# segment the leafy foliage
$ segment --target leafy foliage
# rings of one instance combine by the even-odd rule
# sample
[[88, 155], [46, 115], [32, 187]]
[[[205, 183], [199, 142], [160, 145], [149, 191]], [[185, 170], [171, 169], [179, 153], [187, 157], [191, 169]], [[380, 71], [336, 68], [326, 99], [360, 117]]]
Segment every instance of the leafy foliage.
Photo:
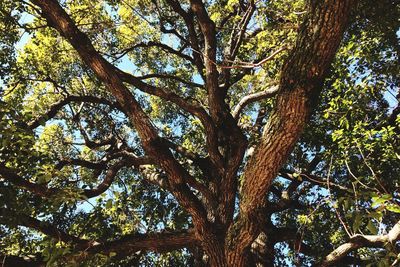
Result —
[[[91, 69], [80, 58], [73, 46], [41, 16], [37, 6], [30, 2], [3, 0], [0, 6], [0, 196], [0, 250], [2, 254], [24, 257], [34, 255], [51, 266], [189, 266], [201, 261], [203, 253], [201, 248], [154, 252], [149, 248], [120, 254], [119, 247], [91, 252], [84, 249], [71, 237], [105, 243], [140, 234], [185, 231], [193, 227], [193, 219], [164, 185], [165, 174], [155, 161], [148, 158], [135, 127], [114, 97]], [[309, 266], [320, 261], [332, 250], [356, 234], [384, 234], [400, 219], [400, 168], [399, 52], [400, 6], [397, 1], [378, 1], [362, 0], [356, 10], [323, 88], [319, 103], [309, 123], [273, 184], [267, 197], [270, 210], [266, 214], [265, 231], [271, 240], [267, 245], [276, 265]], [[192, 28], [179, 13], [174, 1], [111, 0], [107, 1], [68, 0], [60, 2], [81, 31], [87, 35], [98, 52], [114, 65], [154, 87], [179, 96], [187, 102], [209, 110], [205, 78], [208, 74], [201, 67], [204, 63], [204, 35], [197, 39], [197, 48], [190, 36], [194, 33], [200, 36], [200, 27], [194, 19]], [[210, 17], [216, 25], [216, 67], [220, 75], [221, 88], [227, 88], [226, 104], [233, 110], [242, 98], [253, 93], [261, 92], [279, 83], [281, 68], [295, 42], [306, 9], [304, 1], [230, 1], [204, 1]], [[209, 158], [207, 128], [201, 120], [177, 104], [127, 84], [174, 157], [194, 179], [191, 184], [201, 183], [212, 190], [217, 190], [211, 179], [214, 170], [203, 171], [201, 161]], [[246, 105], [237, 122], [249, 142], [246, 156], [241, 162], [237, 176], [240, 181], [251, 152], [259, 143], [263, 128], [275, 104], [273, 97]], [[365, 265], [388, 266], [398, 258], [399, 246], [394, 244], [384, 250], [362, 249], [351, 255]], [[285, 48], [271, 60], [257, 64], [281, 48]], [[189, 3], [181, 0], [180, 8], [189, 14]], [[219, 145], [220, 154], [230, 155], [225, 146]], [[287, 230], [293, 236], [279, 235], [279, 229]], [[193, 193], [200, 197], [201, 191], [191, 185]], [[225, 143], [228, 137], [219, 137], [218, 142]], [[55, 226], [59, 232], [53, 233], [50, 226]], [[13, 173], [25, 182], [13, 179]], [[226, 55], [235, 50], [233, 59]], [[32, 218], [43, 223], [36, 225]]]

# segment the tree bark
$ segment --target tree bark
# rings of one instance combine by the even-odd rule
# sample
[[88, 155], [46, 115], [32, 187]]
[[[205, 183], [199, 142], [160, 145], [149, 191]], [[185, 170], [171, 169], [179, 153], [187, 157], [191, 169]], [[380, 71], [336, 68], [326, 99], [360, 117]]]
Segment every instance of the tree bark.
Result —
[[260, 232], [260, 213], [265, 203], [265, 197], [273, 180], [291, 152], [311, 114], [313, 108], [317, 102], [325, 78], [342, 38], [352, 6], [357, 2], [353, 0], [330, 0], [326, 1], [309, 1], [306, 18], [300, 30], [295, 47], [291, 52], [282, 69], [278, 95], [275, 107], [266, 125], [260, 142], [245, 171], [243, 186], [240, 193], [241, 200], [239, 218], [230, 228], [226, 240], [226, 253], [229, 266], [247, 266], [248, 248]]

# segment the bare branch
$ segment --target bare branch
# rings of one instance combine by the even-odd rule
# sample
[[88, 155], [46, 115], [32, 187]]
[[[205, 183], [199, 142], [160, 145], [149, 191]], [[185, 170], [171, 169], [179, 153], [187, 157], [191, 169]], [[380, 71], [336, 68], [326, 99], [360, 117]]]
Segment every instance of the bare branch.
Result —
[[154, 78], [169, 79], [175, 80], [182, 83], [192, 87], [195, 87], [204, 88], [204, 85], [197, 83], [189, 81], [184, 80], [184, 79], [177, 76], [172, 75], [163, 73], [157, 73], [153, 74], [149, 74], [138, 77], [137, 78], [141, 80]]
[[[247, 27], [251, 19], [256, 8], [254, 1], [250, 1], [248, 5], [248, 7], [244, 14], [244, 15], [237, 28], [232, 31], [231, 41], [230, 48], [229, 60], [234, 60], [239, 49], [242, 43], [243, 38], [246, 32]], [[239, 34], [237, 34], [237, 31], [239, 31]]]
[[[309, 182], [314, 185], [323, 186], [327, 187], [328, 183], [328, 181], [326, 178], [320, 177], [319, 176], [308, 173], [298, 173], [298, 174], [292, 171], [281, 169], [279, 173], [280, 176], [286, 179], [288, 179], [294, 181], [305, 181]], [[329, 181], [329, 186], [336, 188], [340, 190], [352, 193], [352, 189], [346, 187], [342, 185], [334, 183], [331, 181]]]
[[138, 168], [143, 177], [149, 182], [160, 187], [161, 188], [166, 190], [170, 190], [170, 184], [169, 184], [167, 176], [163, 173], [155, 169], [154, 166], [150, 165], [142, 165]]
[[276, 57], [279, 53], [288, 49], [286, 46], [283, 46], [273, 52], [272, 54], [265, 58], [255, 63], [243, 62], [237, 62], [237, 65], [227, 66], [218, 66], [221, 68], [254, 68], [262, 66], [262, 65]]
[[235, 107], [232, 113], [232, 115], [236, 120], [238, 119], [241, 112], [246, 106], [252, 103], [257, 101], [275, 96], [278, 91], [279, 87], [280, 86], [276, 85], [271, 87], [266, 90], [248, 95], [241, 99], [237, 105]]
[[338, 262], [344, 257], [351, 252], [364, 247], [369, 247], [382, 248], [389, 244], [393, 245], [400, 240], [400, 221], [398, 221], [389, 232], [388, 234], [384, 235], [362, 235], [358, 234], [351, 237], [347, 243], [341, 245], [328, 255], [324, 259], [320, 266], [323, 267], [332, 266]]
[[150, 41], [146, 43], [139, 43], [131, 47], [126, 49], [120, 53], [119, 52], [120, 55], [115, 59], [119, 59], [121, 58], [128, 53], [138, 48], [158, 47], [171, 54], [173, 54], [188, 61], [192, 63], [194, 63], [194, 59], [191, 57], [185, 54], [180, 52], [165, 44], [157, 42], [151, 41]]

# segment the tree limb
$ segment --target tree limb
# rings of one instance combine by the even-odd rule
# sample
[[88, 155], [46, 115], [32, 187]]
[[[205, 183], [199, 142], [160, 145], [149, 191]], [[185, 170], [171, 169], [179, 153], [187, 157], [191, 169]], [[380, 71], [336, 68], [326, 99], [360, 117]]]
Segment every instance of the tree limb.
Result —
[[195, 103], [190, 99], [185, 99], [173, 92], [169, 92], [164, 90], [164, 89], [147, 84], [141, 81], [141, 77], [136, 77], [128, 73], [122, 71], [118, 69], [115, 69], [119, 77], [125, 82], [134, 86], [140, 90], [146, 93], [157, 96], [167, 101], [169, 101], [175, 104], [179, 107], [202, 120], [202, 122], [207, 124], [209, 120], [206, 111], [199, 105]]
[[[293, 181], [306, 181], [312, 184], [320, 186], [324, 186], [326, 187], [328, 186], [328, 182], [325, 178], [315, 175], [308, 173], [301, 173], [296, 175], [295, 176], [293, 171], [289, 171], [287, 170], [281, 169], [279, 173], [280, 176], [286, 179]], [[343, 191], [353, 193], [353, 190], [342, 185], [334, 183], [330, 181], [329, 182], [329, 186], [336, 188]]]
[[35, 194], [43, 197], [47, 197], [55, 194], [59, 191], [58, 190], [53, 188], [48, 188], [47, 186], [39, 184], [33, 183], [27, 180], [20, 176], [13, 170], [7, 167], [3, 164], [0, 164], [0, 176], [14, 185], [25, 189]]
[[206, 73], [206, 86], [208, 93], [208, 99], [210, 107], [210, 114], [214, 121], [218, 123], [218, 121], [226, 119], [224, 115], [221, 119], [221, 117], [224, 113], [224, 109], [226, 109], [226, 105], [224, 101], [224, 93], [220, 89], [218, 85], [218, 78], [219, 74], [215, 63], [216, 61], [216, 49], [217, 44], [215, 23], [211, 20], [203, 3], [201, 0], [190, 0], [190, 5], [191, 9], [196, 16], [198, 20], [200, 27], [204, 37], [205, 43], [204, 54], [204, 58]]
[[67, 243], [71, 242], [78, 245], [86, 248], [91, 246], [92, 242], [87, 240], [83, 240], [71, 235], [70, 235], [51, 224], [47, 222], [39, 220], [35, 218], [15, 211], [5, 208], [0, 208], [0, 218], [7, 218], [10, 214], [14, 214], [13, 218], [17, 218], [17, 224], [23, 226], [31, 228], [36, 230], [57, 240]]
[[74, 22], [56, 0], [33, 0], [33, 3], [39, 6], [42, 11], [42, 15], [47, 19], [48, 23], [58, 31], [61, 35], [65, 37], [78, 53], [82, 59], [93, 71], [96, 75], [98, 79], [102, 81], [113, 95], [121, 106], [134, 126], [141, 140], [144, 149], [149, 156], [158, 160], [160, 166], [167, 174], [170, 180], [172, 188], [171, 193], [176, 197], [179, 202], [192, 216], [194, 223], [202, 227], [207, 227], [206, 212], [202, 204], [185, 183], [185, 177], [191, 176], [173, 157], [170, 151], [160, 143], [160, 138], [156, 129], [145, 112], [129, 90], [124, 84], [115, 67], [103, 58], [93, 46], [88, 36], [78, 29]]
[[107, 166], [107, 161], [92, 162], [87, 160], [76, 158], [64, 158], [60, 160], [59, 161], [55, 167], [57, 170], [61, 170], [63, 167], [67, 166], [71, 166], [71, 165], [84, 167], [89, 169], [98, 170], [102, 170], [106, 168]]
[[22, 267], [44, 267], [47, 265], [46, 264], [43, 260], [42, 256], [40, 255], [18, 256], [4, 254], [0, 254], [0, 263], [2, 267], [17, 267], [15, 266]]
[[127, 235], [117, 240], [101, 243], [97, 243], [85, 251], [91, 254], [100, 252], [103, 253], [116, 252], [118, 256], [128, 256], [137, 251], [152, 251], [160, 253], [185, 248], [189, 248], [197, 245], [198, 241], [193, 230], [189, 229], [190, 230], [185, 230], [170, 232], [167, 231], [159, 233], [137, 234]]
[[341, 245], [328, 255], [324, 259], [320, 266], [323, 267], [331, 266], [335, 264], [348, 254], [351, 252], [363, 247], [371, 247], [382, 248], [389, 244], [394, 245], [396, 241], [400, 241], [400, 221], [398, 221], [389, 232], [388, 234], [384, 235], [363, 235], [359, 234], [352, 236], [348, 242]]
[[173, 54], [186, 60], [192, 63], [194, 63], [194, 59], [191, 57], [178, 51], [167, 45], [162, 43], [151, 41], [150, 41], [146, 43], [139, 43], [131, 47], [124, 50], [117, 58], [118, 59], [122, 58], [123, 56], [137, 48], [144, 47], [144, 48], [153, 47], [158, 47], [167, 52]]
[[199, 118], [203, 125], [206, 135], [206, 140], [207, 148], [213, 163], [218, 169], [222, 169], [222, 157], [218, 149], [218, 141], [217, 130], [211, 118], [205, 110], [200, 106], [194, 103], [189, 99], [185, 99], [172, 92], [165, 91], [161, 88], [156, 87], [146, 84], [139, 80], [134, 76], [126, 72], [118, 71], [118, 73], [124, 82], [126, 82], [138, 88], [144, 92], [154, 95], [171, 102], [175, 104], [179, 107], [196, 117]]
[[240, 212], [237, 222], [232, 225], [227, 236], [228, 262], [237, 266], [244, 266], [246, 257], [246, 249], [258, 235], [260, 230], [258, 223], [255, 219], [261, 210], [265, 200], [265, 196], [278, 172], [292, 150], [310, 116], [312, 109], [315, 105], [323, 83], [343, 36], [351, 10], [356, 1], [352, 0], [330, 0], [326, 1], [309, 1], [307, 16], [298, 35], [296, 44], [285, 63], [282, 70], [279, 91], [275, 106], [264, 129], [261, 141], [246, 167], [241, 194]]
[[238, 119], [241, 112], [246, 106], [254, 102], [264, 99], [269, 98], [277, 94], [279, 87], [280, 86], [276, 85], [271, 87], [266, 90], [248, 95], [241, 99], [232, 112], [232, 116], [237, 120]]
[[[72, 244], [76, 253], [77, 252], [81, 251], [87, 254], [93, 254], [100, 253], [108, 255], [111, 252], [115, 252], [120, 257], [128, 256], [138, 251], [145, 250], [143, 251], [166, 252], [196, 246], [198, 241], [193, 230], [193, 229], [170, 232], [166, 231], [158, 233], [137, 234], [126, 235], [117, 240], [101, 242], [92, 240], [81, 239], [60, 230], [51, 224], [23, 214], [16, 214], [15, 218], [19, 218], [17, 224], [34, 229], [57, 240]], [[0, 208], [0, 218], [14, 212], [4, 208]]]
[[[232, 29], [229, 44], [228, 50], [228, 54], [224, 56], [227, 58], [225, 59], [226, 63], [230, 62], [232, 63], [235, 59], [243, 40], [243, 38], [246, 32], [246, 29], [251, 19], [256, 8], [254, 1], [249, 1], [247, 9], [244, 13], [242, 18], [236, 27]], [[229, 84], [231, 73], [230, 69], [234, 66], [227, 66], [222, 70], [222, 74], [226, 85]], [[240, 10], [241, 9], [237, 8], [237, 15], [240, 15]], [[226, 91], [229, 87], [224, 86], [222, 89]], [[227, 18], [229, 18], [229, 14], [228, 16]]]
[[[28, 191], [40, 196], [45, 197], [51, 197], [63, 193], [63, 189], [57, 188], [50, 188], [43, 184], [39, 184], [31, 182], [25, 179], [19, 175], [13, 170], [7, 167], [3, 164], [0, 164], [0, 176], [14, 185], [23, 188]], [[83, 190], [82, 195], [87, 198], [91, 198], [99, 195], [104, 192], [110, 187], [114, 180], [119, 170], [124, 167], [137, 166], [148, 163], [148, 158], [134, 158], [130, 157], [129, 159], [122, 160], [116, 163], [107, 169], [105, 176], [103, 180], [96, 188], [92, 189], [87, 189]], [[86, 167], [98, 170], [106, 169], [107, 167], [106, 163], [101, 162], [96, 164], [91, 162], [79, 160], [79, 159], [68, 160], [68, 165], [69, 164], [77, 163], [77, 166], [81, 164]], [[63, 162], [64, 163], [57, 167], [61, 168], [67, 163]]]
[[72, 102], [87, 102], [91, 103], [104, 104], [116, 109], [122, 111], [121, 107], [118, 103], [114, 103], [104, 98], [93, 96], [77, 96], [71, 95], [53, 104], [47, 112], [39, 117], [28, 123], [28, 128], [30, 129], [34, 129], [38, 127], [42, 123], [45, 121], [52, 119], [64, 106]]
[[189, 81], [187, 81], [180, 77], [165, 73], [156, 73], [154, 74], [149, 74], [137, 77], [137, 78], [141, 80], [154, 78], [169, 79], [175, 80], [182, 83], [192, 87], [204, 88], [204, 85], [197, 83]]
[[186, 25], [188, 31], [190, 44], [192, 48], [192, 54], [198, 71], [204, 81], [204, 76], [203, 72], [204, 66], [201, 54], [199, 54], [200, 48], [200, 46], [195, 27], [194, 22], [194, 18], [192, 10], [190, 10], [187, 12], [183, 9], [179, 2], [174, 0], [166, 0], [166, 1], [171, 8], [178, 14], [182, 17]]

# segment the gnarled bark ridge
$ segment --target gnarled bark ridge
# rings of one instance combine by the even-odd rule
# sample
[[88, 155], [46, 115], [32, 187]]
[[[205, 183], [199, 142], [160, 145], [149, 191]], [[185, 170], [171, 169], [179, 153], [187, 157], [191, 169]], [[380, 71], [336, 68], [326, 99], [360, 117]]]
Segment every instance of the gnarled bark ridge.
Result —
[[309, 117], [321, 91], [324, 80], [341, 41], [350, 13], [355, 1], [349, 0], [333, 1], [310, 1], [305, 21], [300, 30], [296, 45], [291, 53], [282, 70], [279, 92], [276, 101], [276, 106], [265, 127], [261, 141], [247, 167], [243, 184], [240, 194], [241, 200], [239, 217], [236, 223], [231, 226], [226, 240], [227, 246], [226, 248], [229, 266], [246, 266], [246, 258], [247, 248], [259, 234], [260, 230], [259, 219], [265, 200], [262, 196], [266, 195], [274, 178], [292, 150], [302, 131]]

